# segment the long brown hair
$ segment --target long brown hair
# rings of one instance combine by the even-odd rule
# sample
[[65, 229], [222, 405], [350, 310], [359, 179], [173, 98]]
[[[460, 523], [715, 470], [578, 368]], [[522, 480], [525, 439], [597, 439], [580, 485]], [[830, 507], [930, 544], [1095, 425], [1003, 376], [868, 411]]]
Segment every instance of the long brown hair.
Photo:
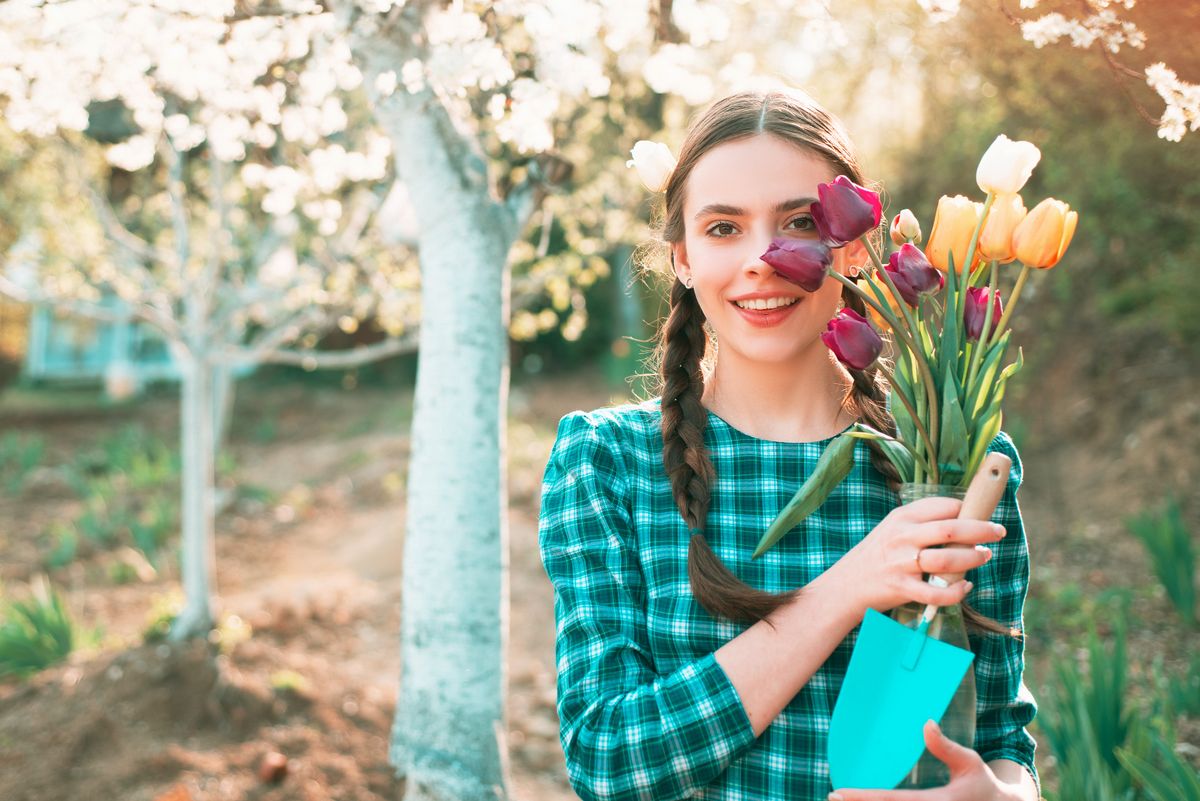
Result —
[[[802, 592], [802, 587], [778, 594], [752, 588], [738, 578], [715, 554], [703, 533], [716, 471], [703, 441], [708, 412], [701, 402], [704, 389], [702, 362], [706, 355], [705, 317], [694, 292], [675, 279], [670, 290], [670, 311], [660, 331], [658, 346], [664, 465], [676, 503], [690, 531], [688, 574], [694, 596], [710, 614], [743, 622], [761, 621]], [[840, 122], [803, 93], [743, 93], [731, 95], [713, 104], [692, 124], [666, 186], [662, 239], [668, 245], [684, 239], [683, 205], [687, 180], [698, 159], [719, 144], [765, 132], [824, 157], [835, 171], [865, 185], [862, 168]], [[863, 371], [849, 370], [854, 382], [842, 402], [858, 420], [894, 436], [897, 427], [886, 406], [888, 384], [874, 365]], [[1016, 636], [1020, 633], [984, 616], [965, 603], [961, 604], [965, 623], [979, 631]], [[900, 475], [880, 447], [871, 441], [871, 464], [883, 475], [893, 492], [899, 489]], [[866, 317], [866, 307], [858, 295], [844, 288], [842, 303]]]

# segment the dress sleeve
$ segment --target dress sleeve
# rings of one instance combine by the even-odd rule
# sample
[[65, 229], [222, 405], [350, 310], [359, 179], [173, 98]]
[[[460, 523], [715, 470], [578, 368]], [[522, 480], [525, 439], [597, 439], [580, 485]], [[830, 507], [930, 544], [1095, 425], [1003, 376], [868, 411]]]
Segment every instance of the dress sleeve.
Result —
[[1024, 659], [1024, 640], [1023, 607], [1029, 582], [1030, 568], [1028, 545], [1016, 495], [1022, 479], [1022, 466], [1015, 446], [1007, 433], [1001, 432], [991, 443], [989, 450], [1002, 452], [1013, 461], [1006, 488], [992, 519], [1006, 527], [1007, 537], [993, 545], [993, 558], [988, 566], [989, 584], [977, 589], [968, 600], [980, 612], [998, 622], [1021, 631], [1021, 638], [988, 634], [975, 639], [975, 672], [977, 692], [977, 721], [974, 747], [985, 762], [995, 759], [1006, 759], [1019, 763], [1029, 771], [1040, 791], [1040, 780], [1034, 762], [1036, 742], [1026, 729], [1037, 713], [1036, 701], [1023, 681]]
[[542, 560], [555, 591], [557, 686], [561, 741], [572, 786], [582, 799], [634, 799], [666, 801], [689, 797], [720, 775], [756, 738], [736, 690], [711, 653], [662, 676], [656, 672], [649, 648], [645, 613], [646, 587], [633, 543], [628, 472], [619, 451], [594, 416], [579, 412], [563, 417], [544, 477], [539, 525], [539, 544]]

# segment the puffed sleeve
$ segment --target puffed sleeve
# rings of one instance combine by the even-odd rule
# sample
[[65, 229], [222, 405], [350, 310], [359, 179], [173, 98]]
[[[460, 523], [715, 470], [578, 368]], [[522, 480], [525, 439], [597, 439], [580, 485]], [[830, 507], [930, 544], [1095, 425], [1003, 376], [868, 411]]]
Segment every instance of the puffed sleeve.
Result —
[[[1024, 638], [988, 634], [980, 637], [971, 636], [976, 655], [974, 666], [977, 692], [977, 718], [974, 748], [986, 762], [995, 759], [1006, 759], [1019, 763], [1029, 771], [1040, 790], [1040, 780], [1034, 762], [1036, 742], [1026, 729], [1037, 713], [1036, 701], [1023, 681], [1024, 659]], [[1006, 527], [1007, 537], [992, 545], [993, 557], [987, 565], [977, 569], [976, 588], [966, 600], [979, 612], [1002, 624], [1024, 632], [1023, 607], [1029, 583], [1030, 565], [1028, 546], [1016, 494], [1022, 479], [1022, 465], [1014, 443], [1007, 433], [1001, 431], [990, 445], [989, 450], [1002, 452], [1012, 460], [1011, 475], [992, 519]]]
[[582, 799], [661, 800], [688, 798], [721, 774], [732, 761], [754, 743], [753, 730], [735, 688], [711, 653], [662, 676], [656, 672], [649, 648], [645, 613], [646, 589], [632, 534], [629, 474], [610, 419], [578, 411], [562, 418], [544, 477], [539, 526], [540, 554], [555, 591], [558, 711], [569, 780]]

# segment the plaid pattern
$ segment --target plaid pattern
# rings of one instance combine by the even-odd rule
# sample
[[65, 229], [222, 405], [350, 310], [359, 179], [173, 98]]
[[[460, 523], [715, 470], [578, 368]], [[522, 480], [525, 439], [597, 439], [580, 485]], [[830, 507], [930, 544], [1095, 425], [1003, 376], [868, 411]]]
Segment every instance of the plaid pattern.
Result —
[[[735, 689], [712, 653], [747, 627], [709, 616], [692, 597], [686, 571], [688, 530], [673, 501], [661, 459], [661, 417], [656, 400], [564, 416], [544, 476], [539, 535], [542, 560], [555, 589], [558, 710], [569, 779], [581, 798], [592, 799], [824, 799], [831, 789], [826, 753], [828, 725], [859, 629], [853, 631], [759, 738], [755, 737]], [[707, 525], [713, 551], [744, 581], [764, 590], [783, 591], [810, 583], [871, 531], [899, 501], [870, 463], [866, 443], [857, 443], [853, 471], [816, 512], [757, 561], [749, 558], [761, 535], [811, 471], [829, 440], [811, 443], [779, 443], [750, 437], [710, 412], [706, 438], [717, 475]], [[1021, 640], [971, 637], [978, 697], [976, 749], [985, 761], [1001, 757], [1023, 764], [1034, 776], [1035, 741], [1024, 728], [1036, 714], [1037, 704], [1022, 682], [1023, 644]], [[1029, 572], [1028, 551], [1016, 498], [1022, 467], [1010, 438], [1002, 432], [991, 445], [1014, 460], [1008, 486], [993, 519], [1005, 525], [1010, 535], [993, 546], [993, 559], [966, 575], [976, 585], [968, 599], [982, 614], [1020, 628]]]

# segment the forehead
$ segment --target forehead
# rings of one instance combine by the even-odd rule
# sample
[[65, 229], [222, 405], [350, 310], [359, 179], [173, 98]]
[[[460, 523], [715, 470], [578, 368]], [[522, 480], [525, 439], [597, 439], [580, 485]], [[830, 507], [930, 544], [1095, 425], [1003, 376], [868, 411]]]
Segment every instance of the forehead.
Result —
[[817, 196], [817, 184], [830, 181], [836, 176], [833, 166], [813, 152], [770, 135], [763, 134], [721, 144], [708, 151], [696, 163], [687, 181], [684, 211], [688, 218], [699, 207], [712, 203], [720, 203], [751, 209], [772, 207], [775, 203], [797, 196]]

